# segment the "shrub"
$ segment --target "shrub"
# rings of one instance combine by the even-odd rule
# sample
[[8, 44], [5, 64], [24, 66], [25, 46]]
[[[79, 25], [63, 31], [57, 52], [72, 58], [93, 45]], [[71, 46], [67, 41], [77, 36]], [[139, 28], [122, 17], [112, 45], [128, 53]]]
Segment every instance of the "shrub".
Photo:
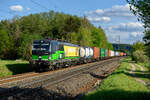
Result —
[[147, 63], [149, 62], [149, 60], [148, 56], [146, 56], [144, 51], [140, 50], [135, 50], [137, 51], [133, 52], [133, 57], [136, 62]]

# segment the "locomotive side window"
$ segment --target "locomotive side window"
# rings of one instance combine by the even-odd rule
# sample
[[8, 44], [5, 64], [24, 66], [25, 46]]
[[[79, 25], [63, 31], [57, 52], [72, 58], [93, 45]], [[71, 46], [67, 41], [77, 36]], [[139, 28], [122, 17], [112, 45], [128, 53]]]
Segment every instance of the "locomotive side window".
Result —
[[49, 52], [51, 52], [51, 44], [49, 44]]
[[58, 43], [54, 41], [52, 42], [51, 43], [51, 52], [54, 53], [55, 53], [58, 47]]
[[59, 44], [58, 49], [58, 50], [63, 51], [64, 51], [64, 49], [63, 44]]

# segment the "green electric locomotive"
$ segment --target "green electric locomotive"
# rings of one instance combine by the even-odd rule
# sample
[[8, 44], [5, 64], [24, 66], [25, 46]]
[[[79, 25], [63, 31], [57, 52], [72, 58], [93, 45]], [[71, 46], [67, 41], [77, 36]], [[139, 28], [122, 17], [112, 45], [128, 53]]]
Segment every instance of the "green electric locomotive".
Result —
[[32, 58], [30, 62], [31, 65], [35, 68], [36, 68], [36, 70], [46, 69], [50, 69], [54, 70], [55, 69], [66, 66], [70, 66], [72, 64], [76, 62], [76, 63], [78, 62], [80, 57], [79, 56], [79, 47], [80, 46], [69, 43], [61, 41], [54, 40], [48, 39], [44, 39], [42, 40], [36, 40], [33, 42], [32, 51]]

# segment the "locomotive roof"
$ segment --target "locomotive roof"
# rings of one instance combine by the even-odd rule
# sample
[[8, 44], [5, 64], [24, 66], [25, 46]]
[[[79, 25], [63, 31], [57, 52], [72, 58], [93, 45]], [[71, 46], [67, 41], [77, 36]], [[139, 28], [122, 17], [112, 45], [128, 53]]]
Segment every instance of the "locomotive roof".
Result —
[[79, 45], [71, 44], [73, 43], [63, 42], [59, 42], [57, 43], [69, 46], [79, 47]]
[[57, 42], [59, 44], [61, 44], [69, 46], [79, 47], [79, 45], [74, 44], [66, 42], [55, 40], [43, 39], [41, 40], [34, 40], [34, 43], [44, 43]]
[[44, 39], [42, 40], [34, 40], [33, 43], [40, 43], [44, 42], [45, 43], [49, 43], [50, 41], [51, 40]]

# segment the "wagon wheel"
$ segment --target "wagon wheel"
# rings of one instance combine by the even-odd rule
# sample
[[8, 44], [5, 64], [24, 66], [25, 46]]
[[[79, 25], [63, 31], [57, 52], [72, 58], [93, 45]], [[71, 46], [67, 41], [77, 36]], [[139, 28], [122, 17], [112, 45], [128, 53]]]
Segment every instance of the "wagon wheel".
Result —
[[55, 66], [55, 69], [59, 69], [60, 68], [60, 64], [58, 62]]
[[53, 71], [54, 70], [55, 70], [54, 66], [50, 65], [49, 68], [49, 69]]
[[64, 64], [63, 66], [63, 63], [60, 63], [59, 65], [59, 69], [63, 68]]

